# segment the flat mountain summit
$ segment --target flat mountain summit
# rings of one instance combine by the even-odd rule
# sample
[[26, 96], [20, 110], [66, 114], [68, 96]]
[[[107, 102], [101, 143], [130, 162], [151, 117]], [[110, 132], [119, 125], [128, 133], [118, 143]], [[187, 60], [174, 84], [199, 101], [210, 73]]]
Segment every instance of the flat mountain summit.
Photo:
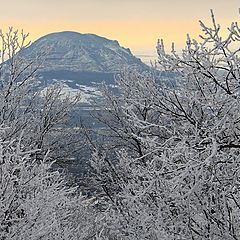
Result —
[[131, 68], [143, 71], [148, 69], [148, 66], [141, 62], [141, 60], [135, 57], [128, 48], [121, 47], [117, 40], [109, 40], [109, 39], [93, 34], [82, 34], [77, 32], [66, 31], [60, 32], [52, 33], [42, 37], [34, 42], [27, 48], [22, 51], [22, 55], [27, 58], [34, 58], [40, 54], [44, 54], [45, 60], [41, 69], [44, 71], [66, 71], [89, 72], [115, 73], [125, 69]]

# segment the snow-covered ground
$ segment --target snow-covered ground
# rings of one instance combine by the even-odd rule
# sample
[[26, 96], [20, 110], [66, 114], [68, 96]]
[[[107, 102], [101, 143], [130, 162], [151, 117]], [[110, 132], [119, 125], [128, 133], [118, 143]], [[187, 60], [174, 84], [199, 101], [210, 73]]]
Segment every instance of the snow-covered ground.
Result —
[[89, 86], [77, 84], [75, 86], [78, 88], [73, 88], [68, 85], [68, 83], [72, 83], [74, 81], [70, 80], [59, 80], [53, 79], [53, 83], [51, 84], [50, 84], [41, 91], [41, 94], [42, 96], [46, 95], [48, 88], [53, 87], [56, 82], [58, 83], [61, 88], [62, 99], [63, 98], [65, 98], [67, 96], [74, 98], [78, 96], [80, 96], [80, 103], [90, 104], [97, 100], [97, 99], [101, 98], [102, 94], [98, 87], [99, 86]]

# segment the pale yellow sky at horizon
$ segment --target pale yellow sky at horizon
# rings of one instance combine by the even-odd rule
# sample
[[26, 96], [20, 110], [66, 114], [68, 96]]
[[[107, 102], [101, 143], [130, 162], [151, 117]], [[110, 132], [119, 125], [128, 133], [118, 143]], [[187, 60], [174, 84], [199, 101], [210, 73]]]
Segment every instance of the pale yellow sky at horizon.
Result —
[[184, 46], [187, 32], [196, 38], [200, 32], [198, 21], [200, 19], [207, 23], [210, 18], [209, 10], [213, 8], [218, 22], [226, 27], [233, 21], [239, 21], [238, 9], [240, 6], [240, 0], [204, 0], [200, 1], [188, 0], [170, 0], [166, 1], [160, 0], [74, 0], [10, 0], [12, 1], [0, 3], [3, 10], [0, 15], [0, 28], [5, 29], [9, 26], [24, 30], [30, 33], [30, 37], [33, 41], [42, 36], [52, 32], [67, 31], [75, 31], [83, 33], [92, 33], [119, 41], [122, 46], [129, 47], [135, 54], [154, 54], [157, 39], [162, 38], [166, 41], [166, 45], [170, 45], [173, 40], [179, 49]]

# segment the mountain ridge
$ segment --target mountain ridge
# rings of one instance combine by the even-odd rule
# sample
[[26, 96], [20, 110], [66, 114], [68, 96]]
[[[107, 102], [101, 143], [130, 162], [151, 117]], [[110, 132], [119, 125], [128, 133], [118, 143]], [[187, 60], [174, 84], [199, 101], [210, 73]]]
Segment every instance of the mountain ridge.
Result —
[[140, 59], [134, 56], [129, 48], [122, 47], [117, 40], [111, 40], [95, 34], [85, 33], [87, 34], [69, 31], [65, 31], [61, 32], [56, 32], [45, 35], [34, 42], [20, 53], [25, 58], [35, 58], [42, 53], [44, 53], [46, 58], [40, 70], [42, 71], [63, 70], [69, 70], [83, 72], [108, 72], [115, 73], [125, 69], [136, 69], [140, 71], [148, 70], [149, 67], [143, 63]]

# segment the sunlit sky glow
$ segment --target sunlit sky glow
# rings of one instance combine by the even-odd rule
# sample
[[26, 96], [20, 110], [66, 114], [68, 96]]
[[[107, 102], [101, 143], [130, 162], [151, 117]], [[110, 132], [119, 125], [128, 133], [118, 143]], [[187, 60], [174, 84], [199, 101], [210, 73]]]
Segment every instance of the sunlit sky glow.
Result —
[[154, 54], [157, 39], [162, 38], [166, 41], [166, 45], [170, 45], [173, 40], [176, 44], [177, 48], [183, 47], [186, 37], [186, 33], [190, 33], [193, 37], [197, 37], [200, 29], [198, 22], [201, 18], [204, 22], [209, 22], [210, 16], [209, 11], [212, 7], [219, 23], [226, 27], [233, 21], [239, 21], [238, 9], [240, 6], [239, 0], [140, 0], [21, 0], [1, 1], [0, 28], [5, 29], [9, 26], [24, 30], [30, 33], [31, 40], [35, 40], [40, 37], [49, 33], [68, 30], [84, 33], [94, 33], [111, 39], [118, 40], [122, 46], [128, 47], [136, 54]]

